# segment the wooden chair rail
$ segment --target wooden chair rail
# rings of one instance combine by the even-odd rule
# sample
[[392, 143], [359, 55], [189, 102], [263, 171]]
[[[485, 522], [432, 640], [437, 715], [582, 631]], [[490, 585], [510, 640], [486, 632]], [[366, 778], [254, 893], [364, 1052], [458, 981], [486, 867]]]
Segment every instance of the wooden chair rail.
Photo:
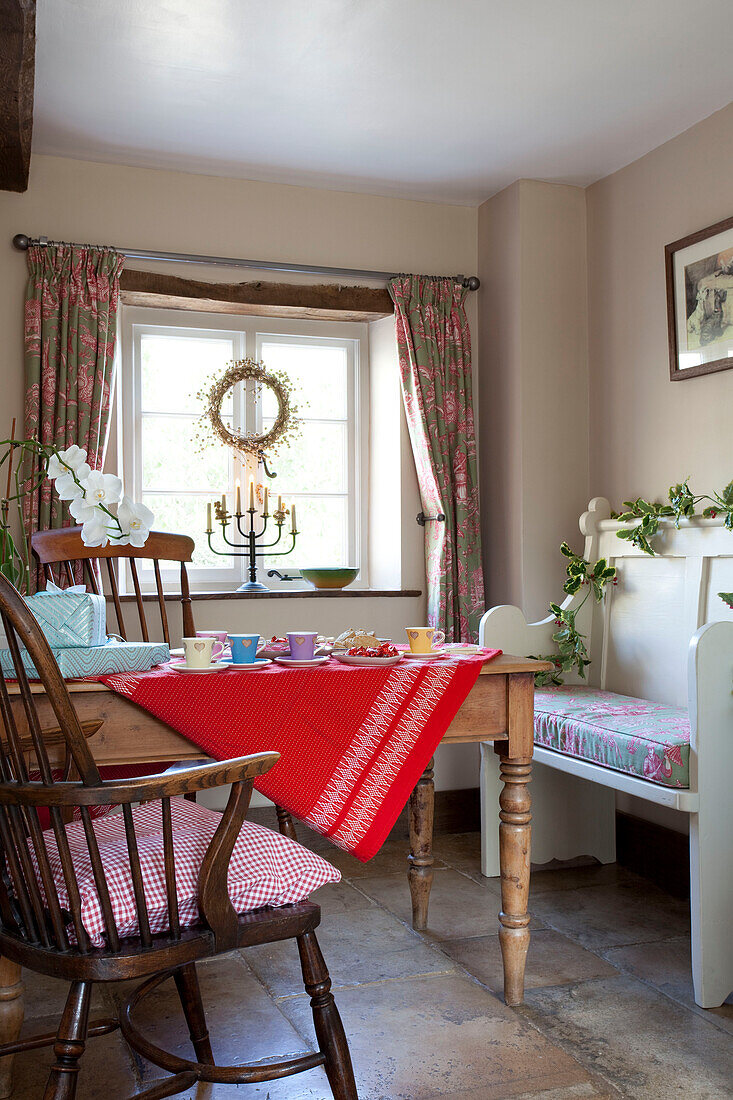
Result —
[[280, 753], [271, 752], [177, 769], [176, 771], [125, 779], [105, 781], [91, 786], [79, 782], [55, 781], [51, 787], [41, 782], [12, 782], [0, 783], [0, 805], [31, 805], [37, 807], [115, 805], [167, 799], [243, 781], [249, 782], [268, 771], [278, 761]]

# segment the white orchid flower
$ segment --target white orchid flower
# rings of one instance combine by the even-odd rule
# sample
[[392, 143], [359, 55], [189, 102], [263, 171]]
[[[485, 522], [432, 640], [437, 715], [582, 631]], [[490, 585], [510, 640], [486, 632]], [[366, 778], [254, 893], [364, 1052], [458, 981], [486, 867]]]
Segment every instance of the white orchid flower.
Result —
[[122, 489], [122, 480], [113, 474], [105, 474], [100, 471], [91, 471], [82, 483], [88, 506], [103, 506], [108, 508], [120, 500]]
[[94, 519], [99, 522], [106, 522], [107, 517], [92, 506], [83, 495], [72, 500], [69, 506], [69, 511], [72, 517], [79, 523], [83, 524]]
[[109, 532], [107, 527], [102, 521], [103, 513], [98, 512], [96, 509], [92, 509], [93, 515], [83, 523], [81, 531], [81, 537], [85, 546], [94, 547], [102, 547], [107, 545], [109, 541]]
[[70, 501], [74, 501], [80, 499], [84, 500], [85, 490], [78, 482], [73, 473], [68, 472], [56, 479], [55, 486], [56, 492], [61, 500]]
[[92, 471], [86, 462], [87, 451], [73, 444], [68, 448], [50, 456], [47, 470], [47, 474], [52, 480], [66, 475], [71, 471], [75, 471], [80, 481]]
[[117, 516], [124, 538], [114, 541], [124, 544], [128, 543], [135, 547], [141, 547], [145, 544], [154, 521], [154, 514], [144, 504], [132, 502], [129, 497], [124, 496], [118, 508]]

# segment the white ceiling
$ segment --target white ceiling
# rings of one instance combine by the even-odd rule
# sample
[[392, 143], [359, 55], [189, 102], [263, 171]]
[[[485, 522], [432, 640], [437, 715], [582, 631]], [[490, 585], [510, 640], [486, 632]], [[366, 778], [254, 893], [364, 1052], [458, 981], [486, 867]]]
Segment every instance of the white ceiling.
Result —
[[38, 0], [35, 152], [200, 173], [474, 204], [522, 176], [585, 185], [635, 159], [728, 103], [733, 97], [733, 0]]

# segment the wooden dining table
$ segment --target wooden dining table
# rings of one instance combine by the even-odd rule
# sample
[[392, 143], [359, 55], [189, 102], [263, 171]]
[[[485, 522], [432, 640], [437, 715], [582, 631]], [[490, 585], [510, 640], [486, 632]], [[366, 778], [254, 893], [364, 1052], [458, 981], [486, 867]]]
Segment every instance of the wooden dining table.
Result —
[[[504, 973], [504, 995], [507, 1005], [518, 1005], [523, 1001], [525, 964], [530, 941], [528, 904], [530, 873], [531, 801], [529, 791], [533, 750], [534, 673], [550, 668], [547, 662], [503, 654], [486, 663], [440, 744], [492, 742], [498, 756], [502, 785], [498, 809], [501, 891], [499, 934]], [[102, 726], [93, 736], [92, 749], [97, 765], [134, 764], [202, 759], [201, 749], [147, 711], [98, 682], [79, 681], [67, 683], [80, 721], [102, 719]], [[427, 929], [434, 862], [432, 851], [434, 808], [433, 763], [431, 759], [409, 798], [409, 847], [407, 873], [412, 903], [413, 927], [418, 930]], [[0, 956], [0, 1044], [16, 1041], [24, 1019], [23, 981], [20, 966]], [[0, 1098], [12, 1095], [12, 1054], [0, 1060]], [[48, 700], [41, 699], [38, 708], [42, 726], [51, 728], [57, 724]], [[21, 701], [13, 684], [8, 685], [20, 725], [24, 724]], [[32, 684], [33, 694], [44, 695], [41, 684]]]

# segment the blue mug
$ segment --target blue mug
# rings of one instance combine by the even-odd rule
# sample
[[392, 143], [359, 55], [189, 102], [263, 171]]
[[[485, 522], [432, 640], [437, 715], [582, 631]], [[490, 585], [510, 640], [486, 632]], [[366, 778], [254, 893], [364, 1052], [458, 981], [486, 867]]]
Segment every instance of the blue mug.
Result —
[[232, 661], [233, 664], [250, 664], [255, 661], [260, 634], [229, 634], [228, 639], [231, 645]]

